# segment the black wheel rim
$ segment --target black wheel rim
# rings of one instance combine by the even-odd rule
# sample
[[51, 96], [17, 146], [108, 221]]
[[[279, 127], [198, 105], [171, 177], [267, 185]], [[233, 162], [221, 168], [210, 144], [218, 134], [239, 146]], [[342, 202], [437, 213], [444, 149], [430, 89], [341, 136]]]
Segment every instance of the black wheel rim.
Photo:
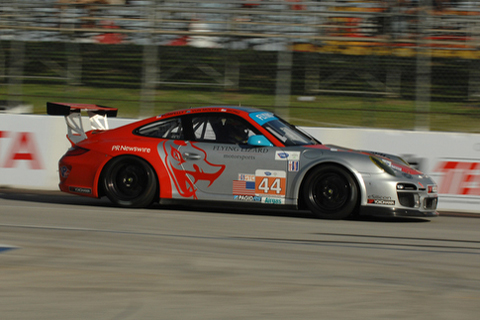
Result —
[[350, 194], [350, 187], [348, 181], [341, 175], [334, 173], [326, 173], [319, 176], [314, 182], [311, 195], [316, 205], [324, 212], [334, 212], [342, 208], [348, 203]]
[[113, 192], [119, 199], [124, 200], [128, 200], [133, 199], [137, 197], [143, 193], [147, 186], [148, 182], [148, 178], [147, 174], [145, 170], [141, 165], [133, 163], [124, 163], [123, 165], [117, 166], [112, 173], [110, 181], [109, 186]]

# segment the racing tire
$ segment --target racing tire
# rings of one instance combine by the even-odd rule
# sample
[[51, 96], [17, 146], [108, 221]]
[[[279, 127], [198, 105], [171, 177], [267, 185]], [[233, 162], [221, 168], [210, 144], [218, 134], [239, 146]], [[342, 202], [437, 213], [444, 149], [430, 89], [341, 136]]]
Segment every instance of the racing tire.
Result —
[[152, 167], [143, 159], [133, 156], [123, 156], [111, 160], [105, 167], [102, 180], [103, 188], [106, 196], [115, 204], [123, 207], [140, 208], [147, 207], [152, 204], [157, 194], [157, 177]]
[[354, 212], [357, 207], [358, 197], [359, 192], [356, 182], [350, 173], [345, 169], [336, 165], [325, 165], [315, 169], [309, 173], [305, 181], [303, 190], [304, 199], [307, 206], [316, 217], [324, 219], [344, 219], [348, 217]]

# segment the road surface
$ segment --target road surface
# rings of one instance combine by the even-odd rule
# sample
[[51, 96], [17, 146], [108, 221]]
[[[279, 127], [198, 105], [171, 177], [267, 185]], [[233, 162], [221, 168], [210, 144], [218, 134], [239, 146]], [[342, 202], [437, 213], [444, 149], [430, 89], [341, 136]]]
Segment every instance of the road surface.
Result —
[[241, 210], [176, 208], [156, 206], [148, 209], [123, 209], [114, 207], [106, 200], [98, 200], [53, 193], [30, 193], [0, 192], [0, 311], [2, 319], [163, 319], [175, 320], [202, 319], [208, 320], [247, 319], [420, 319], [425, 320], [478, 319], [480, 312], [480, 218], [443, 216], [431, 219], [366, 219], [339, 221], [318, 220], [294, 211], [260, 211], [249, 213]]

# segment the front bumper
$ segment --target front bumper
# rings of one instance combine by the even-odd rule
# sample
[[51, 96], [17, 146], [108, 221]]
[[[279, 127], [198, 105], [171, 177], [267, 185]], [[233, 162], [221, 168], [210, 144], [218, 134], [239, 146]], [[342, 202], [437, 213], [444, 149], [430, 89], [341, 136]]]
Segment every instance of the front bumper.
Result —
[[405, 175], [404, 179], [398, 180], [397, 177], [376, 177], [368, 176], [365, 182], [366, 187], [366, 200], [360, 204], [360, 215], [367, 215], [391, 217], [435, 217], [439, 215], [436, 211], [438, 204], [438, 198], [437, 187], [434, 181], [424, 175], [415, 176], [409, 175]]
[[422, 211], [414, 209], [403, 208], [391, 207], [382, 207], [364, 206], [360, 206], [360, 215], [366, 215], [382, 217], [437, 217], [439, 214], [435, 210], [431, 211]]

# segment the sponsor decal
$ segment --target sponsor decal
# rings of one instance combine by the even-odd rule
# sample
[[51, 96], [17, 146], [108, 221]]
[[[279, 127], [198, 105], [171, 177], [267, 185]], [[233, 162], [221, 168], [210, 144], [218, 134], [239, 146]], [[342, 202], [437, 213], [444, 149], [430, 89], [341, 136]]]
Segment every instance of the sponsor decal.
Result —
[[268, 153], [270, 149], [266, 148], [261, 148], [243, 147], [236, 145], [217, 145], [213, 146], [213, 151], [224, 152], [245, 153], [254, 153], [252, 154], [259, 153]]
[[255, 195], [255, 182], [251, 181], [234, 180], [233, 183], [233, 194], [236, 195], [251, 195], [251, 196]]
[[251, 181], [255, 182], [255, 175], [253, 174], [239, 174], [238, 176], [238, 180], [243, 181]]
[[270, 196], [285, 197], [286, 189], [286, 171], [277, 171], [271, 170], [257, 169], [255, 173], [255, 194], [259, 196]]
[[283, 198], [269, 197], [267, 197], [262, 199], [262, 203], [273, 204], [283, 204], [285, 203], [285, 199]]
[[92, 189], [88, 188], [78, 187], [69, 187], [69, 190], [72, 192], [86, 194], [90, 194], [92, 193]]
[[397, 165], [396, 165], [389, 160], [382, 158], [380, 158], [382, 162], [389, 166], [390, 167], [396, 170], [402, 172], [407, 173], [409, 173], [405, 171], [404, 168], [400, 167]]
[[213, 151], [223, 151], [234, 152], [238, 152], [240, 151], [240, 147], [236, 146], [232, 146], [216, 145], [217, 146], [213, 146]]
[[368, 195], [368, 199], [385, 200], [391, 200], [391, 197], [389, 196], [384, 196], [372, 194], [373, 195]]
[[277, 151], [275, 156], [276, 160], [285, 160], [287, 159], [289, 154], [285, 152], [281, 152]]
[[258, 202], [262, 201], [262, 197], [257, 196], [245, 195], [235, 195], [234, 198], [235, 200], [251, 202]]
[[5, 153], [0, 154], [4, 161], [0, 161], [0, 167], [5, 168], [15, 168], [19, 162], [25, 162], [33, 170], [39, 170], [44, 169], [37, 143], [34, 133], [28, 132], [20, 132], [0, 131], [0, 143], [7, 139], [11, 141], [9, 149], [8, 147]]
[[[157, 116], [157, 118], [162, 118], [180, 115], [184, 114], [188, 114], [192, 113], [193, 114], [197, 113], [210, 112], [227, 112], [227, 109], [223, 108], [213, 107], [207, 107], [205, 108], [191, 109], [183, 111], [174, 111], [166, 113], [162, 115]], [[236, 113], [235, 110], [231, 110], [232, 113]]]
[[288, 171], [291, 172], [295, 172], [299, 171], [299, 161], [295, 161], [289, 160], [288, 163]]
[[250, 113], [250, 117], [261, 126], [270, 121], [277, 119], [274, 115], [274, 114], [269, 112], [265, 112], [261, 111], [261, 112]]
[[60, 171], [61, 177], [66, 179], [67, 178], [68, 178], [70, 171], [70, 169], [66, 166], [61, 166]]
[[300, 152], [292, 152], [276, 151], [275, 158], [275, 160], [283, 161], [292, 160], [299, 160], [300, 158]]
[[369, 204], [390, 205], [395, 205], [395, 200], [391, 200], [373, 199], [368, 199], [367, 202]]
[[[169, 112], [162, 115], [157, 116], [157, 118], [167, 117], [172, 116], [180, 115], [186, 113], [183, 111], [171, 111], [173, 112]], [[186, 111], [189, 113], [190, 113], [190, 110]]]
[[151, 152], [151, 148], [143, 147], [120, 145], [113, 145], [111, 151], [117, 151], [141, 153], [149, 153]]
[[226, 154], [225, 153], [224, 158], [231, 159], [238, 159], [243, 161], [244, 160], [255, 160], [255, 156], [249, 155], [232, 155]]
[[[439, 182], [438, 193], [443, 194], [461, 195], [480, 196], [480, 162], [452, 160], [438, 162], [433, 172], [440, 173], [443, 175]], [[433, 186], [432, 188], [432, 193], [435, 192]]]
[[421, 174], [421, 173], [413, 168], [406, 166], [405, 166], [401, 164], [397, 164], [387, 159], [383, 158], [379, 158], [383, 163], [395, 170], [402, 172], [403, 176], [407, 178], [411, 178], [412, 176], [410, 175], [417, 175]]

